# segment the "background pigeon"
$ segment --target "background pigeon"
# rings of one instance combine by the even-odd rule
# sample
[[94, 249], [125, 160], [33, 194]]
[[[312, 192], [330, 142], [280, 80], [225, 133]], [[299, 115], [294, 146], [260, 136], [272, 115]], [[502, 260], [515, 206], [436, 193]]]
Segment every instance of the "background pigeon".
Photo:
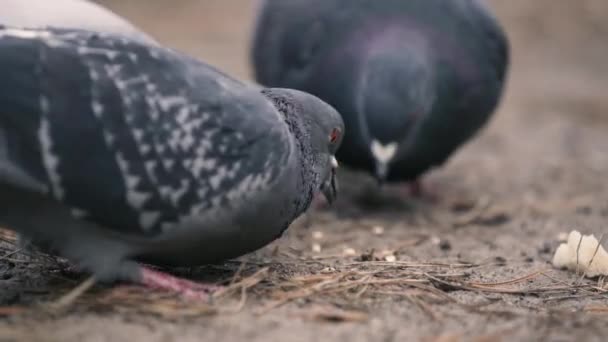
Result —
[[335, 107], [343, 117], [347, 128], [344, 142], [338, 152], [338, 159], [353, 167], [370, 171], [380, 181], [414, 181], [428, 169], [443, 164], [454, 151], [481, 128], [495, 109], [502, 93], [508, 62], [509, 49], [506, 37], [496, 20], [480, 2], [472, 0], [266, 0], [261, 4], [252, 51], [252, 59], [257, 81], [266, 86], [277, 86], [299, 89], [318, 96]]
[[123, 35], [127, 37], [151, 44], [155, 43], [154, 39], [144, 33], [129, 22], [101, 5], [85, 0], [1, 0], [0, 5], [0, 24], [8, 26], [27, 28], [41, 28], [52, 27], [80, 29]]
[[0, 192], [0, 224], [21, 233], [37, 245], [65, 256], [103, 280], [123, 279], [193, 294], [198, 287], [140, 266], [132, 260], [163, 265], [197, 265], [236, 257], [255, 250], [278, 238], [294, 219], [307, 209], [314, 194], [321, 189], [330, 201], [336, 193], [334, 154], [341, 141], [343, 121], [334, 109], [314, 96], [299, 91], [280, 89], [258, 89], [247, 86], [203, 63], [168, 49], [140, 44], [121, 37], [75, 30], [28, 30], [1, 28], [0, 33]]

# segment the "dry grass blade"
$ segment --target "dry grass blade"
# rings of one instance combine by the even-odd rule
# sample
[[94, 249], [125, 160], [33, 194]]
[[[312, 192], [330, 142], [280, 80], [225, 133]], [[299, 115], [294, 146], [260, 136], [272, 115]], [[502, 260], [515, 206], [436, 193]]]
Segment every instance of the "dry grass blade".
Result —
[[[605, 238], [605, 234], [602, 234], [594, 251], [594, 253], [591, 259], [590, 259], [586, 268], [586, 271], [583, 273], [582, 278], [586, 277], [587, 273], [587, 269], [588, 270], [595, 259], [600, 248]], [[577, 261], [577, 266], [578, 264], [578, 259]], [[578, 281], [582, 281], [582, 279]]]
[[239, 267], [232, 278], [230, 282], [229, 286], [232, 285], [237, 282], [244, 270], [247, 264], [244, 260], [243, 262], [240, 263]]
[[438, 321], [440, 318], [438, 314], [434, 312], [428, 304], [424, 303], [424, 301], [420, 300], [418, 296], [406, 295], [406, 296], [413, 304], [417, 306], [434, 321]]
[[510, 280], [500, 282], [486, 283], [473, 282], [469, 283], [470, 285], [475, 286], [488, 287], [506, 285], [510, 285], [520, 283], [524, 281], [530, 280], [537, 277], [542, 274], [542, 271], [537, 271], [519, 278], [517, 278]]
[[600, 294], [587, 293], [585, 294], [568, 295], [562, 296], [552, 296], [554, 297], [543, 298], [544, 302], [555, 301], [559, 301], [570, 300], [575, 299], [590, 298], [601, 296]]
[[579, 257], [581, 244], [582, 244], [583, 237], [581, 234], [579, 241], [577, 245], [576, 256], [576, 273], [578, 276], [579, 272]]
[[460, 268], [470, 268], [479, 267], [479, 264], [467, 263], [452, 263], [430, 262], [423, 263], [419, 262], [399, 261], [362, 261], [358, 262], [345, 263], [345, 266], [371, 266], [369, 267], [378, 266], [403, 267], [412, 268], [432, 268], [437, 267]]
[[78, 286], [54, 302], [48, 304], [48, 307], [53, 310], [59, 310], [67, 308], [71, 305], [88, 290], [94, 286], [96, 282], [95, 276], [91, 276], [86, 280]]
[[350, 286], [352, 289], [352, 284], [343, 281], [347, 274], [351, 274], [350, 272], [343, 274], [328, 275], [323, 278], [324, 280], [306, 286], [303, 282], [298, 284], [298, 283], [293, 282], [293, 279], [283, 284], [279, 284], [276, 288], [293, 288], [297, 289], [293, 291], [285, 290], [280, 290], [271, 295], [278, 298], [275, 301], [267, 305], [257, 312], [263, 314], [287, 303], [299, 299], [306, 298], [318, 293], [347, 288]]
[[17, 254], [21, 253], [23, 250], [23, 248], [19, 248], [0, 257], [0, 261], [3, 260], [5, 260], [14, 255]]
[[365, 322], [369, 320], [369, 316], [366, 312], [351, 310], [344, 310], [329, 306], [323, 306], [314, 308], [307, 314], [305, 316], [312, 320], [337, 323], [350, 322], [360, 323], [358, 322]]
[[138, 306], [138, 310], [144, 313], [156, 315], [167, 318], [178, 318], [207, 316], [217, 314], [217, 309], [210, 305], [198, 303], [188, 303], [186, 306], [178, 301], [170, 300], [155, 300], [153, 302]]
[[[543, 272], [541, 275], [551, 280], [557, 284], [559, 284], [567, 288], [570, 288], [574, 290], [578, 290], [587, 292], [591, 294], [595, 294], [594, 289], [596, 289], [597, 288], [590, 286], [573, 285], [555, 278]], [[597, 289], [600, 292], [606, 291], [601, 289]]]
[[608, 314], [608, 306], [603, 306], [591, 305], [584, 308], [584, 311], [593, 313], [597, 313]]
[[497, 293], [510, 294], [519, 294], [526, 295], [534, 293], [553, 292], [567, 291], [572, 290], [572, 287], [544, 287], [524, 289], [500, 288], [492, 286], [486, 286], [476, 285], [468, 283], [462, 283], [449, 282], [427, 274], [427, 277], [440, 284], [440, 286], [446, 286], [452, 289], [456, 289], [461, 290], [479, 292]]
[[213, 299], [219, 300], [225, 298], [231, 294], [235, 293], [238, 289], [244, 289], [246, 290], [253, 287], [261, 282], [267, 277], [269, 269], [268, 267], [264, 267], [256, 272], [250, 276], [242, 278], [240, 281], [236, 281], [234, 277], [229, 285], [217, 291], [213, 295]]

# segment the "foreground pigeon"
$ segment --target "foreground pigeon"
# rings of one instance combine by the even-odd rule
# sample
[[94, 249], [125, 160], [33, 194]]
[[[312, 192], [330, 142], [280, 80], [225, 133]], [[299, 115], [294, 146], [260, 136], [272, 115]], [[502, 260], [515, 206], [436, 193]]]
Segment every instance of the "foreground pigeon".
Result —
[[380, 181], [415, 181], [426, 171], [444, 163], [455, 150], [470, 138], [486, 123], [496, 107], [502, 94], [509, 54], [507, 38], [496, 20], [478, 0], [266, 0], [261, 3], [253, 40], [252, 59], [257, 81], [263, 85], [295, 88], [314, 94], [335, 107], [343, 117], [347, 132], [337, 158], [349, 166], [369, 171]]
[[290, 223], [307, 209], [314, 195], [321, 189], [330, 202], [336, 194], [334, 154], [341, 141], [344, 123], [335, 109], [313, 96], [299, 91], [282, 89], [259, 89], [246, 86], [203, 63], [171, 50], [143, 45], [120, 37], [73, 30], [28, 30], [1, 28], [0, 37], [0, 225], [13, 229], [43, 248], [65, 256], [103, 280], [127, 280], [193, 294], [198, 287], [139, 265], [136, 261], [162, 265], [187, 266], [215, 262], [239, 256], [262, 247], [280, 236]]
[[0, 24], [13, 27], [32, 28], [42, 28], [53, 27], [79, 29], [118, 34], [150, 44], [154, 44], [155, 40], [123, 18], [102, 6], [87, 0], [1, 0], [0, 5]]

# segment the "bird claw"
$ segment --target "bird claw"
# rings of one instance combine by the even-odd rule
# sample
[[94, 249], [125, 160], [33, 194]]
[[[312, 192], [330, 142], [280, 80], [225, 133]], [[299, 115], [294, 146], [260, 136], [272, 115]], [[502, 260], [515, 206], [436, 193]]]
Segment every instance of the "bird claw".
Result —
[[329, 202], [325, 197], [321, 196], [315, 195], [312, 200], [311, 207], [315, 210], [326, 210], [330, 207], [330, 203]]
[[220, 289], [222, 287], [216, 285], [199, 283], [179, 278], [175, 276], [146, 267], [142, 267], [141, 272], [141, 277], [140, 284], [146, 287], [163, 290], [175, 293], [184, 298], [198, 300], [207, 301], [211, 301], [211, 294]]
[[439, 201], [440, 198], [438, 194], [433, 191], [432, 187], [426, 186], [419, 178], [407, 184], [407, 192], [410, 197], [423, 200], [427, 200], [434, 203]]

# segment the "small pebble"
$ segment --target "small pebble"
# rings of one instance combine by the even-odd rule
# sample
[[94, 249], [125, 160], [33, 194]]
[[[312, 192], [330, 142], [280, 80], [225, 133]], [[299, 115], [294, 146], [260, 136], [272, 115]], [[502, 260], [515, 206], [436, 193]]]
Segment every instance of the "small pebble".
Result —
[[388, 262], [395, 262], [397, 260], [395, 255], [393, 254], [389, 255], [388, 255], [383, 258]]
[[324, 235], [323, 232], [319, 231], [315, 231], [313, 232], [312, 233], [312, 238], [316, 240], [320, 240], [323, 239]]
[[439, 244], [439, 248], [443, 251], [448, 251], [452, 249], [451, 243], [447, 240], [442, 240]]
[[359, 259], [361, 261], [373, 261], [374, 259], [374, 251], [373, 249], [370, 251], [368, 251], [362, 254], [361, 255]]
[[506, 258], [505, 258], [501, 256], [498, 256], [494, 258], [495, 262], [501, 265], [507, 264], [505, 263], [507, 262]]
[[355, 249], [351, 248], [345, 248], [343, 251], [343, 255], [349, 257], [356, 256], [357, 253], [356, 253]]
[[441, 239], [440, 238], [436, 236], [432, 236], [430, 240], [430, 242], [434, 245], [439, 245], [441, 243]]
[[384, 227], [380, 226], [376, 226], [372, 227], [373, 234], [378, 235], [382, 235], [384, 232]]
[[548, 254], [552, 252], [552, 246], [551, 242], [547, 241], [545, 241], [539, 249], [539, 252], [542, 254]]
[[321, 273], [327, 274], [330, 273], [332, 273], [336, 272], [336, 269], [333, 267], [327, 267], [323, 269], [322, 268]]
[[321, 250], [321, 245], [318, 243], [313, 243], [312, 246], [312, 251], [315, 253], [320, 253], [322, 249]]

